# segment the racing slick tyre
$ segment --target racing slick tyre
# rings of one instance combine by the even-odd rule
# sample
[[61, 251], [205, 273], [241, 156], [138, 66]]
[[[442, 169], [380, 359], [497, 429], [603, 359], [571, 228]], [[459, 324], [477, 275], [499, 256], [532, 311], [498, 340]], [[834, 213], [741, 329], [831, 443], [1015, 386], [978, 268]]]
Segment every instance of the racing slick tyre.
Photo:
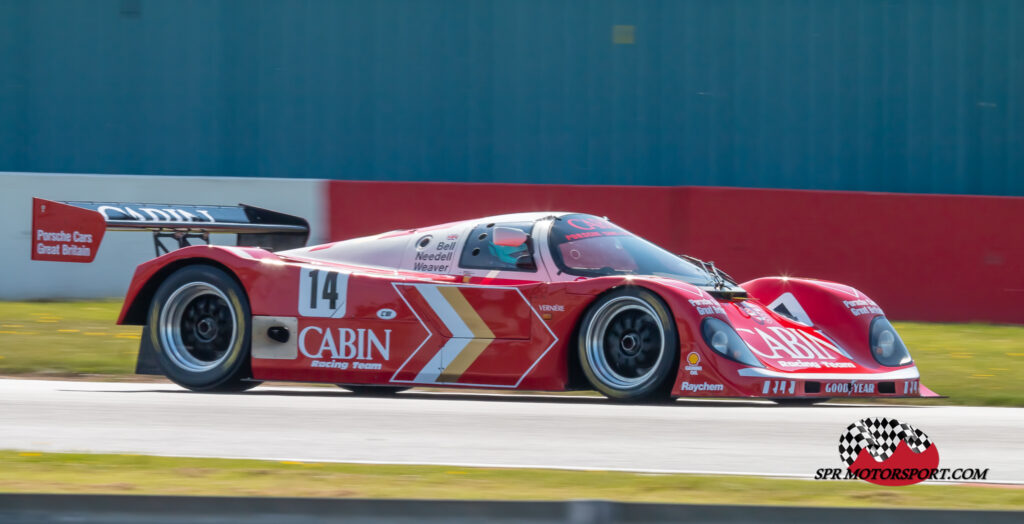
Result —
[[379, 386], [367, 386], [349, 385], [337, 384], [341, 388], [347, 390], [358, 396], [390, 396], [409, 389], [409, 387]]
[[605, 294], [591, 306], [581, 322], [578, 337], [578, 356], [583, 371], [592, 386], [607, 397], [618, 401], [637, 402], [665, 401], [669, 399], [672, 385], [678, 367], [679, 339], [676, 325], [668, 307], [655, 293], [642, 288], [624, 287]]
[[251, 312], [245, 291], [232, 277], [222, 270], [208, 265], [197, 264], [184, 267], [170, 275], [159, 287], [150, 305], [148, 319], [150, 337], [158, 359], [167, 377], [182, 387], [195, 391], [224, 392], [238, 392], [257, 386], [261, 382], [249, 380], [251, 373], [250, 351], [251, 335]]

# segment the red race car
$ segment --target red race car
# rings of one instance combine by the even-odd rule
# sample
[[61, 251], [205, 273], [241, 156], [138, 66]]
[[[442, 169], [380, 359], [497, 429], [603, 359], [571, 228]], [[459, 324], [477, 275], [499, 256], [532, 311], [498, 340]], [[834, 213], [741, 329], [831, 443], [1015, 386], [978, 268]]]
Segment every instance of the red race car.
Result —
[[[592, 388], [611, 398], [629, 402], [676, 397], [757, 397], [806, 403], [833, 397], [917, 397], [937, 395], [920, 385], [919, 374], [904, 343], [876, 303], [853, 287], [825, 281], [767, 276], [740, 285], [711, 263], [671, 253], [599, 217], [578, 213], [536, 212], [482, 218], [305, 247], [309, 226], [301, 218], [247, 206], [232, 207], [33, 201], [33, 259], [91, 262], [106, 229], [153, 230], [158, 257], [136, 268], [118, 323], [144, 326], [137, 372], [161, 374], [187, 389], [199, 391], [241, 391], [267, 380], [335, 383], [356, 392], [385, 393], [420, 386], [560, 391]], [[188, 245], [217, 232], [238, 234], [239, 243], [262, 247]], [[164, 247], [164, 241], [178, 242], [177, 250]]]

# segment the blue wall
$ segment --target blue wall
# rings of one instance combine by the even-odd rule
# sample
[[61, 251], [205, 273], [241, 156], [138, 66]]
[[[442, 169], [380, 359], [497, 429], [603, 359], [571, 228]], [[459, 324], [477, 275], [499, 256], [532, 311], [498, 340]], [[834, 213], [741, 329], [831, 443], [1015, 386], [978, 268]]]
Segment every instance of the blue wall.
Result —
[[[0, 0], [0, 170], [28, 171], [278, 176], [371, 179], [668, 185], [709, 185], [1024, 195], [1024, 2], [1017, 0], [623, 0], [398, 0], [318, 1]], [[635, 25], [635, 44], [612, 44], [612, 25]]]

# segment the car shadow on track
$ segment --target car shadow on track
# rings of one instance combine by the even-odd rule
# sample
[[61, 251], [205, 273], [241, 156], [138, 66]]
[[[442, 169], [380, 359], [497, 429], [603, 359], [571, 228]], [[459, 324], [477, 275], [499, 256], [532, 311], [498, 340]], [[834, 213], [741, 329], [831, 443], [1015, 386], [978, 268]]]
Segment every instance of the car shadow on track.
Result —
[[811, 406], [777, 404], [771, 401], [755, 399], [721, 399], [705, 398], [699, 399], [689, 398], [657, 403], [632, 403], [616, 401], [596, 396], [540, 394], [499, 394], [468, 392], [431, 392], [411, 391], [388, 395], [369, 396], [325, 388], [321, 392], [311, 388], [301, 389], [255, 389], [244, 392], [222, 393], [193, 392], [182, 389], [159, 389], [142, 388], [134, 390], [62, 389], [68, 392], [123, 393], [129, 394], [150, 393], [251, 397], [292, 397], [349, 398], [401, 400], [441, 400], [487, 402], [559, 404], [658, 407], [669, 408], [683, 406], [691, 408], [722, 408], [755, 407], [784, 409], [795, 407], [803, 408], [812, 407], [823, 409], [834, 408], [861, 408], [865, 407], [910, 408], [931, 407], [920, 405], [903, 405], [867, 403], [824, 403]]

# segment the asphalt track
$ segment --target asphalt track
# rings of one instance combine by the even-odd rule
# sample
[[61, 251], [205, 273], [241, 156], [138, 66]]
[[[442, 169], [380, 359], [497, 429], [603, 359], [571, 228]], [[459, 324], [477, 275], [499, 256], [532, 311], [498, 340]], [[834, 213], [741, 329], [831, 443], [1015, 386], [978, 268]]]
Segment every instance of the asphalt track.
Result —
[[363, 398], [333, 388], [263, 387], [241, 394], [195, 394], [168, 384], [0, 380], [0, 449], [95, 452], [309, 461], [364, 462], [623, 470], [659, 472], [697, 472], [809, 477], [819, 468], [840, 466], [837, 449], [839, 436], [851, 422], [867, 417], [893, 416], [926, 432], [939, 449], [942, 467], [989, 467], [989, 481], [1024, 483], [1024, 409], [1008, 408], [858, 405], [841, 404], [806, 407], [780, 407], [767, 403], [724, 401], [683, 401], [661, 406], [618, 405], [598, 398], [405, 392], [393, 398]]

